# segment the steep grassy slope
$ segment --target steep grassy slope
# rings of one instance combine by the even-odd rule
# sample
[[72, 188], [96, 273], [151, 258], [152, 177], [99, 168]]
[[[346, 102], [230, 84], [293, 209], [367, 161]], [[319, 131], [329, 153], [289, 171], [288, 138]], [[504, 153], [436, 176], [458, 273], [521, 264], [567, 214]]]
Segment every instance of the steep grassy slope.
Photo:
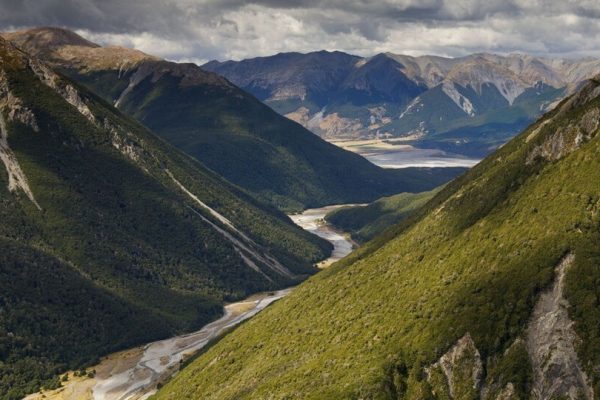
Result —
[[325, 220], [329, 223], [345, 232], [349, 232], [354, 240], [360, 243], [364, 243], [380, 234], [388, 228], [400, 222], [432, 198], [441, 189], [437, 189], [432, 191], [414, 194], [410, 193], [403, 193], [396, 195], [379, 199], [372, 203], [365, 206], [352, 206], [339, 208], [331, 212], [325, 216]]
[[[102, 48], [92, 44], [82, 45], [82, 38], [71, 32], [58, 29], [43, 28], [11, 34], [7, 36], [21, 47], [40, 56], [144, 124], [169, 142], [195, 158], [228, 180], [281, 209], [296, 210], [329, 204], [372, 201], [382, 196], [405, 191], [425, 191], [447, 181], [464, 170], [458, 169], [426, 169], [384, 170], [372, 164], [363, 158], [325, 142], [301, 126], [278, 114], [252, 96], [218, 75], [204, 70], [193, 64], [179, 64], [157, 59], [133, 50], [111, 47]], [[64, 38], [69, 35], [73, 37], [72, 44]], [[56, 43], [51, 42], [53, 34], [57, 36]]]
[[[307, 281], [288, 296], [236, 330], [194, 362], [159, 392], [157, 399], [193, 398], [202, 399], [434, 399], [527, 399], [532, 389], [541, 387], [549, 392], [540, 398], [591, 398], [591, 386], [597, 399], [600, 394], [600, 274], [599, 264], [600, 244], [600, 83], [593, 81], [572, 98], [458, 179], [450, 183], [418, 212], [344, 260]], [[533, 318], [542, 314], [549, 298], [547, 319]], [[542, 331], [536, 321], [546, 321]]]
[[253, 292], [294, 284], [316, 270], [311, 264], [325, 257], [332, 247], [326, 242], [301, 230], [280, 212], [257, 201], [162, 140], [91, 93], [0, 39], [0, 288], [0, 398], [17, 398], [41, 384], [50, 384], [54, 372], [86, 362], [115, 349], [197, 327], [222, 314], [222, 301], [239, 298]]

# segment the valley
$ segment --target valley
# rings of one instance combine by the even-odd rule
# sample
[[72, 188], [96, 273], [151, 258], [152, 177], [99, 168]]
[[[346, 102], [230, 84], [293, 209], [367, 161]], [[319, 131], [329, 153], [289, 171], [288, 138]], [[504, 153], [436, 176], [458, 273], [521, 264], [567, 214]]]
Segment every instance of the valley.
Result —
[[[274, 398], [305, 399], [475, 399], [597, 399], [600, 392], [599, 289], [599, 215], [600, 81], [592, 80], [542, 119], [435, 194], [422, 206], [339, 262], [298, 286], [288, 297], [264, 311], [202, 354], [157, 393], [157, 400], [178, 398], [226, 400]], [[390, 201], [385, 201], [371, 212], [379, 216]]]
[[[441, 0], [425, 6], [414, 2], [263, 2], [157, 1], [145, 6], [97, 0], [48, 1], [52, 6], [0, 0], [0, 400], [600, 400], [600, 43], [582, 17], [600, 19], [600, 9], [580, 0], [565, 2], [563, 12], [517, 0], [508, 7]], [[586, 45], [576, 45], [582, 35], [578, 25], [586, 25]], [[519, 21], [519, 26], [502, 23], [498, 17]], [[59, 15], [64, 4], [69, 18]]]
[[244, 189], [257, 199], [287, 212], [333, 204], [372, 201], [379, 197], [405, 191], [416, 192], [428, 190], [453, 178], [463, 171], [459, 168], [438, 170], [419, 168], [396, 170], [379, 168], [361, 157], [331, 144], [266, 105], [222, 76], [194, 64], [170, 62], [133, 49], [108, 46], [104, 47], [86, 40], [74, 32], [56, 28], [40, 28], [2, 34], [7, 39], [85, 87], [122, 112], [134, 118], [162, 139], [203, 164], [228, 181]]
[[73, 371], [68, 373], [69, 380], [63, 383], [63, 387], [55, 390], [41, 392], [27, 396], [25, 400], [47, 399], [52, 400], [130, 400], [145, 399], [155, 393], [157, 385], [168, 379], [177, 372], [182, 364], [205, 346], [237, 325], [256, 314], [272, 303], [287, 295], [293, 288], [276, 291], [256, 294], [244, 300], [226, 305], [224, 309], [224, 315], [219, 319], [206, 325], [198, 331], [154, 342], [105, 356], [99, 364], [87, 369], [95, 372], [93, 376], [76, 376]]
[[[156, 392], [158, 386], [167, 381], [185, 364], [207, 345], [225, 335], [237, 325], [252, 317], [274, 302], [289, 294], [295, 287], [280, 290], [255, 294], [243, 300], [225, 305], [223, 316], [194, 332], [176, 336], [111, 354], [103, 358], [98, 365], [88, 368], [86, 372], [95, 371], [89, 376], [76, 376], [74, 371], [67, 372], [68, 380], [63, 382], [63, 387], [49, 391], [44, 391], [27, 396], [24, 400], [133, 400], [146, 399]], [[347, 205], [337, 205], [306, 210], [300, 214], [290, 215], [291, 219], [300, 227], [329, 241], [334, 246], [330, 257], [317, 264], [321, 268], [328, 266], [351, 253], [355, 245], [344, 233], [330, 226], [322, 220], [327, 213]]]

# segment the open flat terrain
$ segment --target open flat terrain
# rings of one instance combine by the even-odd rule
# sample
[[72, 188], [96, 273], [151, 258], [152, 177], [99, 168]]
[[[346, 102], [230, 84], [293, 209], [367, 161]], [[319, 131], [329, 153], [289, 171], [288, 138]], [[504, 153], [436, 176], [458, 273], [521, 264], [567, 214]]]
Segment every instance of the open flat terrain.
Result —
[[437, 149], [424, 149], [415, 147], [407, 143], [406, 139], [372, 139], [368, 140], [332, 141], [333, 144], [355, 153], [361, 155], [374, 164], [384, 168], [393, 168], [426, 167], [430, 168], [439, 167], [472, 167], [481, 160], [460, 155], [450, 153]]

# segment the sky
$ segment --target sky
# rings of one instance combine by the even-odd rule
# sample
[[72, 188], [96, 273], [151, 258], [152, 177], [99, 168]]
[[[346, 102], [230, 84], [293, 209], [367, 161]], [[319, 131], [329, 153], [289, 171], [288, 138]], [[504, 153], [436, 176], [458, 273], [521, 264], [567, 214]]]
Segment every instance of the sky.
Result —
[[209, 60], [241, 59], [292, 51], [305, 52], [321, 50], [337, 50], [362, 56], [369, 56], [383, 52], [414, 55], [432, 54], [444, 56], [460, 56], [476, 52], [511, 53], [516, 52], [537, 55], [569, 58], [590, 56], [600, 57], [600, 0], [594, 0], [278, 0], [0, 0], [0, 30], [4, 31], [36, 26], [57, 26], [69, 28], [100, 44], [115, 44], [134, 48], [175, 61], [189, 61], [201, 64]]

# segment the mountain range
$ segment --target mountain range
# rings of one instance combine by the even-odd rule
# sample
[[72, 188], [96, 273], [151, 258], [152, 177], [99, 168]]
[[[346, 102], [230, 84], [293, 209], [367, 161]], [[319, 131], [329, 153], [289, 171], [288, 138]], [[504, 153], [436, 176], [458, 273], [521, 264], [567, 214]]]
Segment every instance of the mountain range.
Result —
[[600, 70], [600, 59], [557, 59], [518, 54], [504, 56], [482, 53], [456, 58], [429, 56], [416, 57], [386, 53], [365, 58], [338, 52], [321, 51], [307, 54], [287, 53], [239, 61], [209, 62], [203, 68], [221, 74], [240, 87], [248, 91], [280, 113], [301, 124], [327, 140], [336, 141], [377, 138], [382, 139], [399, 138], [418, 147], [439, 149], [469, 156], [484, 156], [522, 130]]
[[419, 209], [332, 267], [310, 278], [291, 293], [209, 348], [158, 392], [157, 399], [420, 399], [597, 399], [600, 394], [600, 250], [600, 80], [594, 78], [549, 113], [463, 175], [449, 183]]
[[39, 28], [4, 34], [5, 37], [27, 52], [44, 60], [60, 72], [79, 82], [125, 113], [135, 118], [170, 143], [202, 162], [206, 166], [233, 183], [243, 188], [259, 199], [282, 209], [298, 211], [306, 207], [314, 207], [328, 204], [372, 201], [379, 197], [405, 191], [413, 192], [431, 189], [458, 174], [462, 169], [446, 170], [411, 169], [400, 171], [385, 170], [377, 167], [360, 157], [323, 141], [298, 124], [278, 114], [252, 96], [222, 77], [192, 64], [174, 63], [130, 49], [112, 46], [103, 47], [90, 42], [71, 31], [58, 28]]

